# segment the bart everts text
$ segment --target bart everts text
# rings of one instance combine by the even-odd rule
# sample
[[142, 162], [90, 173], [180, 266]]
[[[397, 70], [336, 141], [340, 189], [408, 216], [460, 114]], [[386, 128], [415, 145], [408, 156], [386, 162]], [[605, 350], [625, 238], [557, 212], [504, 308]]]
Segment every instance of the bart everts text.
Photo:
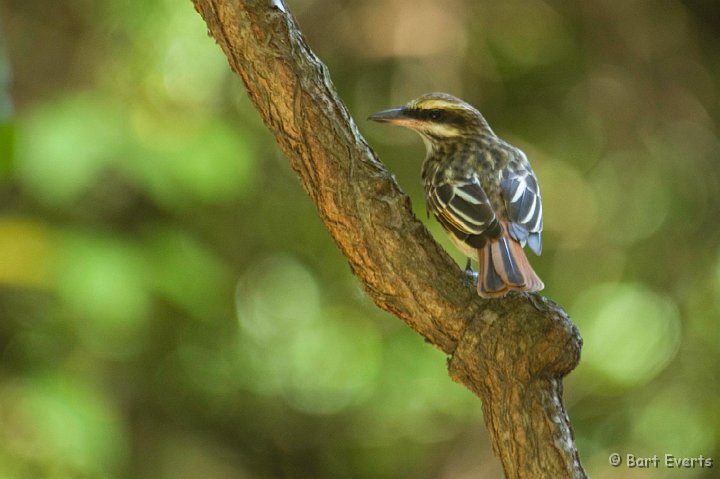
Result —
[[660, 468], [675, 469], [687, 469], [710, 468], [714, 466], [713, 458], [700, 455], [692, 457], [679, 456], [670, 453], [666, 453], [661, 455], [655, 454], [651, 456], [645, 456], [628, 453], [624, 454], [616, 453], [612, 453], [609, 457], [610, 466], [617, 467], [623, 466], [628, 468], [647, 469], [656, 469]]

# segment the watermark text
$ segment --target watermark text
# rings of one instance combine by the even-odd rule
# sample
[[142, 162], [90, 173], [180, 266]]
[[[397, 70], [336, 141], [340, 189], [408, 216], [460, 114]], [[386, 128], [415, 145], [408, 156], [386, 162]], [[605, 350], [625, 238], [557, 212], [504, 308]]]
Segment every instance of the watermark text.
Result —
[[700, 455], [693, 457], [680, 456], [669, 453], [661, 455], [655, 454], [651, 456], [640, 456], [628, 453], [623, 455], [619, 453], [611, 453], [608, 459], [611, 466], [616, 467], [624, 466], [628, 468], [647, 469], [667, 468], [668, 469], [683, 469], [712, 468], [714, 464], [713, 458]]

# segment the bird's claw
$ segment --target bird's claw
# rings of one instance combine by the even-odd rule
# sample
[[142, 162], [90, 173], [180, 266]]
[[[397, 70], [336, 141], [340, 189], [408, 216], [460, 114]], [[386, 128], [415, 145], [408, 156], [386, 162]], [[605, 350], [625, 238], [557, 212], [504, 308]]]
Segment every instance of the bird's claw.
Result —
[[471, 262], [472, 261], [468, 260], [464, 271], [465, 275], [469, 277], [473, 284], [476, 284], [478, 280], [478, 272], [473, 271], [471, 266]]

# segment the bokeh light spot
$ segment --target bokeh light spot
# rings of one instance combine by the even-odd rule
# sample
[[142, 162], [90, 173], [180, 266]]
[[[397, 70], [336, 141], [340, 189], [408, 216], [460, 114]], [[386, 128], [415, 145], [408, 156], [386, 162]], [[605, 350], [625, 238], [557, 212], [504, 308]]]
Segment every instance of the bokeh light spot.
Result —
[[587, 366], [611, 384], [622, 386], [636, 386], [648, 382], [663, 369], [676, 353], [680, 342], [681, 329], [678, 309], [672, 301], [637, 284], [619, 283], [598, 285], [590, 288], [578, 299], [571, 311], [578, 324], [584, 339], [581, 367]]
[[[571, 45], [562, 19], [552, 7], [544, 2], [524, 0], [511, 0], [513, 1], [493, 2], [485, 3], [483, 16], [486, 21], [485, 25], [488, 39], [506, 61], [521, 71], [539, 64], [549, 62], [567, 52]], [[507, 27], [512, 24], [512, 28]]]
[[559, 238], [561, 247], [570, 249], [586, 245], [591, 234], [595, 231], [598, 221], [598, 207], [596, 198], [590, 186], [577, 170], [568, 164], [548, 158], [544, 158], [540, 152], [532, 152], [535, 168], [541, 187], [545, 231], [554, 234]]
[[633, 431], [633, 443], [646, 446], [647, 450], [673, 454], [676, 457], [694, 457], [701, 453], [707, 454], [714, 449], [715, 442], [713, 423], [706, 421], [711, 411], [704, 411], [701, 404], [694, 403], [693, 396], [685, 391], [671, 389], [651, 399], [649, 403], [643, 405]]
[[131, 125], [137, 143], [135, 154], [123, 168], [148, 188], [158, 201], [170, 207], [185, 206], [192, 201], [219, 202], [242, 196], [249, 191], [256, 172], [256, 158], [250, 138], [220, 121], [210, 120], [198, 120], [179, 123], [173, 118], [141, 108], [134, 108], [131, 114]]
[[291, 334], [300, 329], [309, 327], [316, 321], [320, 306], [320, 297], [316, 280], [310, 272], [294, 258], [288, 255], [277, 255], [258, 262], [248, 270], [238, 284], [236, 303], [238, 318], [245, 334], [259, 341], [270, 340], [286, 334]]
[[214, 317], [217, 311], [225, 311], [224, 304], [229, 303], [232, 293], [232, 272], [213, 251], [191, 236], [187, 231], [166, 226], [164, 227], [154, 226], [146, 230], [143, 245], [149, 267], [149, 287], [178, 308], [197, 320], [204, 320]]
[[347, 406], [367, 398], [372, 391], [380, 360], [380, 337], [374, 326], [351, 311], [327, 311], [323, 313], [324, 319], [318, 327], [299, 330], [291, 339], [290, 346], [289, 378], [285, 388], [285, 397], [292, 404], [301, 410], [313, 413], [335, 413]]
[[[60, 372], [49, 376], [5, 382], [0, 390], [0, 434], [5, 450], [28, 461], [45, 462], [52, 464], [54, 469], [66, 471], [68, 477], [109, 477], [127, 453], [123, 427], [114, 405], [89, 384], [69, 377]], [[43, 477], [61, 477], [52, 475]]]
[[334, 413], [367, 397], [371, 392], [380, 362], [380, 336], [374, 325], [353, 311], [336, 309], [325, 306], [315, 276], [290, 255], [278, 255], [258, 262], [248, 270], [238, 285], [236, 300], [238, 318], [242, 327], [241, 348], [245, 359], [256, 372], [254, 382], [249, 386], [257, 391], [284, 396], [291, 405], [306, 412], [327, 414]]
[[214, 42], [208, 41], [205, 30], [205, 26], [199, 16], [188, 15], [181, 9], [173, 8], [171, 16], [166, 28], [167, 41], [163, 60], [159, 63], [162, 67], [162, 78], [165, 89], [164, 93], [174, 101], [180, 104], [190, 104], [200, 106], [211, 104], [221, 91], [220, 87], [223, 80], [228, 75], [227, 60]]
[[135, 352], [141, 347], [142, 332], [148, 318], [150, 300], [147, 285], [148, 269], [141, 253], [130, 245], [116, 240], [78, 233], [68, 233], [62, 241], [62, 248], [55, 269], [55, 288], [74, 322], [77, 333], [97, 354], [126, 356]]
[[72, 95], [45, 105], [22, 116], [18, 124], [17, 137], [17, 171], [20, 181], [39, 199], [54, 206], [66, 205], [75, 200], [94, 183], [105, 166], [113, 161], [120, 149], [124, 127], [122, 112], [115, 103], [100, 95], [84, 93]]
[[53, 261], [55, 250], [54, 243], [55, 235], [42, 224], [26, 218], [0, 218], [0, 284], [24, 286], [46, 287], [48, 282], [49, 266]]
[[652, 161], [639, 152], [623, 152], [605, 158], [593, 171], [591, 183], [602, 205], [603, 210], [601, 230], [609, 240], [617, 244], [629, 244], [648, 238], [658, 230], [668, 215], [670, 199], [667, 192], [671, 191], [663, 185], [665, 181]]

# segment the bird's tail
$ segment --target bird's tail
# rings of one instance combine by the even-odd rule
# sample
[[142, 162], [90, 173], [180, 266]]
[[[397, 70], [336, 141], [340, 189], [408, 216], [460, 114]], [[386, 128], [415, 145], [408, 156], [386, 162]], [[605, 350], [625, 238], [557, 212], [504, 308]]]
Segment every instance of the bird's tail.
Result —
[[479, 270], [477, 290], [480, 296], [486, 298], [501, 297], [511, 290], [530, 292], [538, 291], [544, 289], [544, 284], [534, 271], [528, 260], [520, 243], [506, 234], [497, 240], [490, 241], [482, 248], [478, 250]]

